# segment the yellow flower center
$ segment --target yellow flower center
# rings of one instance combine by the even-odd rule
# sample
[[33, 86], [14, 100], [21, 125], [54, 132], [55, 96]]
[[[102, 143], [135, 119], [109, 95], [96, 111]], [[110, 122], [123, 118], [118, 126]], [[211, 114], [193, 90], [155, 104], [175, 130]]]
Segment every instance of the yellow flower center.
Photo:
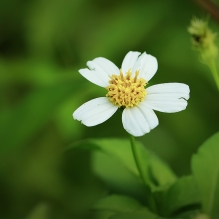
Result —
[[145, 87], [147, 84], [146, 80], [142, 78], [138, 79], [137, 78], [139, 74], [139, 70], [135, 72], [135, 77], [132, 77], [131, 69], [125, 74], [127, 75], [123, 75], [122, 70], [120, 70], [120, 75], [114, 75], [110, 76], [109, 84], [111, 84], [105, 88], [109, 91], [106, 95], [112, 103], [118, 106], [119, 107], [132, 107], [136, 106], [141, 102], [143, 101], [145, 96], [146, 96], [146, 92]]

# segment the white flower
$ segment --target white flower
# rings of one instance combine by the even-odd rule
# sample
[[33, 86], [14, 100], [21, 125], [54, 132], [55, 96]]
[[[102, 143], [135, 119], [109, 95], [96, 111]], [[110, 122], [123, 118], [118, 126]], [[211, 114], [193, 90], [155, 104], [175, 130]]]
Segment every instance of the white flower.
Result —
[[104, 122], [112, 116], [117, 110], [120, 107], [124, 108], [122, 115], [122, 121], [124, 129], [133, 136], [141, 136], [147, 133], [158, 125], [158, 119], [153, 110], [169, 113], [179, 112], [186, 108], [189, 97], [189, 89], [188, 85], [180, 83], [168, 83], [151, 86], [145, 89], [148, 81], [153, 77], [157, 70], [158, 66], [156, 58], [150, 55], [145, 52], [142, 54], [130, 51], [125, 57], [120, 70], [117, 66], [107, 59], [100, 57], [86, 63], [89, 68], [79, 70], [79, 73], [91, 82], [104, 88], [107, 89], [106, 97], [101, 97], [88, 101], [78, 108], [73, 114], [73, 118], [80, 121], [87, 126], [94, 126]]

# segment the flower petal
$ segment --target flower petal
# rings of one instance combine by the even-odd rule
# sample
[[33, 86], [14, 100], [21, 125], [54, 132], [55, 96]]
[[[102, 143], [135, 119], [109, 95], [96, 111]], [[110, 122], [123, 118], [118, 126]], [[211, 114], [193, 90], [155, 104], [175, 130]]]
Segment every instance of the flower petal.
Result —
[[139, 106], [131, 108], [125, 108], [122, 115], [122, 120], [123, 126], [126, 131], [134, 136], [141, 136], [147, 133], [152, 129], [158, 125], [158, 121], [157, 117], [153, 111], [153, 110], [144, 105], [140, 105], [139, 103]]
[[145, 102], [141, 102], [138, 106], [138, 107], [144, 116], [147, 121], [147, 122], [149, 126], [150, 130], [155, 128], [159, 123], [158, 119], [154, 111], [149, 107], [147, 105]]
[[113, 63], [105, 58], [100, 57], [98, 58], [93, 59], [95, 60], [89, 61], [87, 63], [87, 67], [88, 65], [89, 69], [80, 69], [79, 72], [81, 75], [91, 82], [99, 86], [104, 87], [108, 86], [109, 84], [109, 80], [110, 80], [109, 76], [113, 74], [119, 74], [119, 70], [117, 66]]
[[93, 69], [94, 68], [106, 73], [107, 74], [110, 76], [113, 74], [119, 75], [120, 74], [120, 70], [119, 69], [114, 63], [107, 59], [102, 57], [97, 57], [99, 58], [95, 58], [93, 61], [89, 61], [88, 60], [87, 65], [90, 69]]
[[128, 72], [129, 69], [133, 69], [134, 66], [136, 61], [137, 60], [139, 55], [140, 55], [140, 52], [133, 52], [131, 51], [127, 53], [122, 63], [122, 70], [123, 74], [127, 72]]
[[180, 83], [168, 83], [164, 84], [160, 84], [152, 86], [146, 89], [147, 94], [145, 99], [145, 103], [153, 109], [159, 111], [169, 113], [177, 112], [181, 111], [185, 109], [187, 105], [187, 101], [189, 98], [189, 94], [190, 90], [188, 85]]
[[147, 55], [145, 51], [138, 59], [135, 64], [133, 69], [133, 73], [134, 73], [138, 70], [140, 70], [140, 72], [138, 78], [143, 78], [147, 81], [148, 81], [153, 77], [156, 72], [158, 68], [158, 66], [157, 59], [154, 57], [148, 54]]
[[103, 74], [100, 74], [102, 73], [95, 70], [90, 70], [86, 68], [87, 69], [80, 69], [79, 72], [81, 75], [91, 82], [101, 87], [106, 87], [110, 84], [108, 82], [109, 78], [107, 78], [107, 76]]
[[77, 120], [83, 122], [81, 123], [89, 127], [92, 126], [94, 126], [104, 122], [108, 119], [115, 113], [118, 108], [118, 107], [112, 104], [107, 97], [101, 97], [89, 101], [80, 106], [73, 114], [73, 118]]

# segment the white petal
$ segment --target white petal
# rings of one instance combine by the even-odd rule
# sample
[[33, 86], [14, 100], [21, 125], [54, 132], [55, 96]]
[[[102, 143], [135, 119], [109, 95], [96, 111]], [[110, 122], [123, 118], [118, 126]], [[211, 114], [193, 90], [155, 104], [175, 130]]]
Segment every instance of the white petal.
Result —
[[158, 125], [158, 120], [155, 114], [151, 109], [146, 106], [140, 106], [139, 104], [139, 106], [131, 108], [125, 108], [122, 115], [122, 120], [123, 126], [126, 131], [134, 136], [141, 136], [149, 132], [150, 132], [150, 130]]
[[106, 87], [110, 84], [108, 83], [109, 79], [108, 76], [104, 74], [100, 74], [102, 73], [95, 70], [90, 70], [86, 68], [87, 69], [80, 69], [79, 72], [81, 75], [91, 82], [99, 86], [104, 87]]
[[110, 76], [113, 74], [119, 75], [120, 74], [120, 70], [119, 69], [114, 63], [107, 59], [105, 58], [100, 57], [96, 58], [92, 61], [90, 61], [87, 63], [88, 67], [92, 69], [93, 68], [97, 69], [103, 72], [104, 72]]
[[129, 69], [133, 69], [134, 66], [136, 61], [137, 61], [138, 57], [140, 54], [140, 52], [133, 52], [131, 51], [127, 53], [122, 63], [122, 70], [123, 74], [127, 72]]
[[140, 74], [139, 74], [138, 78], [143, 78], [147, 81], [148, 81], [153, 77], [156, 72], [158, 68], [158, 66], [157, 59], [154, 57], [148, 54], [147, 55], [145, 51], [138, 59], [134, 66], [133, 71], [134, 74], [136, 72], [134, 71], [140, 70]]
[[104, 122], [108, 119], [115, 113], [118, 108], [118, 107], [112, 104], [107, 97], [101, 97], [89, 101], [80, 106], [73, 114], [73, 118], [77, 120], [82, 122], [84, 125], [89, 126], [94, 126]]
[[100, 57], [98, 58], [93, 59], [95, 60], [89, 61], [87, 63], [87, 67], [88, 65], [89, 69], [80, 69], [79, 72], [81, 75], [91, 82], [99, 86], [104, 87], [108, 86], [109, 84], [109, 80], [110, 80], [109, 76], [113, 74], [119, 74], [119, 70], [117, 66], [110, 61], [104, 58]]
[[145, 103], [153, 109], [159, 111], [169, 113], [177, 112], [181, 111], [185, 109], [187, 105], [187, 101], [189, 98], [189, 94], [190, 90], [188, 85], [180, 83], [168, 83], [164, 84], [160, 84], [152, 86], [146, 89], [147, 94], [145, 99]]
[[147, 105], [145, 102], [141, 102], [138, 106], [138, 107], [144, 116], [147, 121], [147, 122], [149, 126], [150, 130], [155, 128], [159, 123], [158, 119], [156, 115], [153, 110], [149, 107]]

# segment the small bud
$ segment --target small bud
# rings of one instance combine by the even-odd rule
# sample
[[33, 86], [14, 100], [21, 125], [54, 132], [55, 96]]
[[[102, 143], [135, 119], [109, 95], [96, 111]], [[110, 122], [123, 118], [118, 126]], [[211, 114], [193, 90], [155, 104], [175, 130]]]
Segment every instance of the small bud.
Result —
[[191, 20], [191, 24], [188, 29], [188, 31], [191, 35], [193, 47], [200, 52], [201, 58], [204, 63], [207, 64], [210, 62], [214, 61], [217, 56], [218, 50], [218, 49], [214, 42], [216, 42], [215, 41], [217, 34], [212, 32], [209, 28], [208, 26], [208, 22], [206, 21], [201, 20], [197, 18], [195, 18]]

